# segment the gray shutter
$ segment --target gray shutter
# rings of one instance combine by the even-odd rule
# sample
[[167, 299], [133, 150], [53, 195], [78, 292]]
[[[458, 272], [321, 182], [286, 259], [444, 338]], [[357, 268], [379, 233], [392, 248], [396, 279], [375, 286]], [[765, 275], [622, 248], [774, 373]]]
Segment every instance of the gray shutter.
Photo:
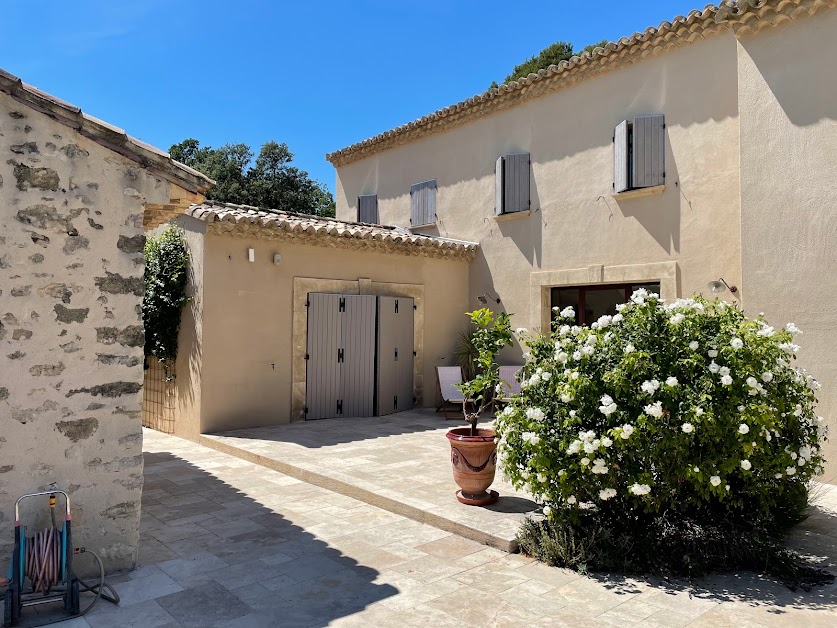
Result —
[[341, 417], [368, 417], [373, 415], [375, 360], [375, 337], [376, 297], [372, 295], [341, 295], [344, 302], [341, 324], [341, 347], [343, 351], [343, 359], [340, 376], [342, 407]]
[[638, 188], [658, 186], [664, 184], [665, 166], [665, 120], [663, 115], [640, 116], [633, 120], [633, 187]]
[[413, 350], [414, 303], [412, 298], [380, 296], [378, 300], [377, 375], [378, 415], [383, 416], [413, 408], [413, 367], [414, 363]]
[[434, 179], [411, 185], [411, 227], [417, 227], [436, 224], [436, 180]]
[[504, 173], [504, 213], [511, 213], [529, 210], [530, 206], [530, 153], [517, 153], [505, 156]]
[[495, 166], [495, 215], [500, 215], [504, 213], [504, 199], [503, 195], [504, 185], [504, 159], [501, 155], [496, 161]]
[[624, 120], [614, 130], [614, 147], [613, 151], [614, 161], [614, 180], [613, 189], [615, 193], [623, 192], [629, 189], [630, 185], [628, 165], [629, 159], [628, 134], [628, 121]]
[[341, 295], [310, 293], [308, 297], [308, 313], [306, 384], [306, 419], [332, 418], [337, 416], [337, 402], [341, 398], [340, 387], [341, 366], [338, 360], [338, 351], [341, 346], [341, 328], [339, 306]]
[[379, 224], [377, 197], [377, 195], [362, 195], [358, 197], [358, 221], [360, 222], [374, 224]]

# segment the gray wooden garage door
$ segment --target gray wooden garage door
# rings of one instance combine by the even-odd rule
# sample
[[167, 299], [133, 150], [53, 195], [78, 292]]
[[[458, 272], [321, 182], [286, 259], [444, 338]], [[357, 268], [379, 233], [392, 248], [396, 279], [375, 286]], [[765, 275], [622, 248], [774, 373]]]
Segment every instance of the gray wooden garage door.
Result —
[[342, 296], [335, 294], [317, 294], [313, 293], [308, 295], [308, 316], [306, 384], [306, 419], [332, 418], [338, 416], [339, 404], [341, 397], [341, 364], [342, 330], [340, 304]]
[[380, 296], [378, 300], [378, 333], [377, 354], [378, 372], [377, 383], [378, 415], [385, 415], [411, 409], [413, 405], [414, 302], [412, 298]]
[[343, 295], [344, 307], [341, 320], [341, 339], [343, 351], [340, 374], [341, 378], [342, 411], [340, 417], [365, 417], [372, 416], [374, 411], [375, 363], [374, 359], [375, 339], [376, 296], [368, 295]]

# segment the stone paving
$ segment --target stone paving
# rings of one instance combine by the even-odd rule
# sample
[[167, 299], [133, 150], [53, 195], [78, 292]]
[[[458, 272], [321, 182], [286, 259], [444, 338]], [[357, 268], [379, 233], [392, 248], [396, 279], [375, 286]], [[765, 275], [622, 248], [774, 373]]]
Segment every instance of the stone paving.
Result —
[[[546, 567], [518, 554], [509, 554], [194, 443], [146, 430], [141, 549], [137, 571], [110, 579], [123, 599], [120, 608], [101, 602], [90, 615], [57, 625], [65, 628], [198, 626], [202, 627], [417, 626], [533, 626], [537, 627], [684, 626], [695, 628], [730, 626], [746, 628], [795, 625], [809, 627], [837, 625], [837, 584], [809, 592], [793, 591], [747, 572], [688, 583], [612, 577], [584, 577], [567, 570]], [[793, 545], [819, 558], [821, 564], [837, 567], [837, 487], [822, 486], [814, 514], [793, 534]]]
[[516, 533], [526, 515], [538, 509], [530, 495], [517, 491], [497, 474], [493, 487], [503, 498], [496, 504], [482, 509], [460, 504], [455, 498], [456, 485], [453, 480], [449, 455], [450, 445], [444, 434], [451, 428], [464, 426], [463, 421], [449, 420], [431, 410], [416, 410], [380, 417], [319, 420], [271, 427], [239, 430], [201, 437], [203, 444], [366, 502], [497, 548], [513, 552], [516, 548]]

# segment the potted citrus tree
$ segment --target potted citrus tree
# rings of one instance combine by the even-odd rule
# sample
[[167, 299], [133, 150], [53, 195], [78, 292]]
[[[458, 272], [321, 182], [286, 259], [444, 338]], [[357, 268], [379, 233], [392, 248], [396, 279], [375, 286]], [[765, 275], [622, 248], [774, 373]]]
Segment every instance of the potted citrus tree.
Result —
[[498, 498], [497, 492], [488, 490], [494, 479], [497, 460], [495, 434], [493, 429], [477, 427], [480, 416], [491, 405], [494, 393], [500, 381], [499, 368], [496, 362], [496, 356], [503, 347], [511, 345], [512, 339], [509, 314], [503, 313], [495, 314], [486, 308], [467, 313], [473, 325], [472, 340], [476, 355], [476, 372], [473, 378], [458, 386], [463, 394], [463, 414], [469, 426], [450, 430], [447, 435], [451, 448], [451, 459], [454, 478], [460, 488], [456, 495], [460, 502], [470, 505], [486, 505], [496, 502]]

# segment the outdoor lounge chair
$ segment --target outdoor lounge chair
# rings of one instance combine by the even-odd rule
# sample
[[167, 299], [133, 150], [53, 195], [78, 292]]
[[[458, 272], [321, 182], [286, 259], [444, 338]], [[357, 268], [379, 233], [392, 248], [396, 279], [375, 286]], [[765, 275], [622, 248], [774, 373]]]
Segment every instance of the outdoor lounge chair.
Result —
[[463, 404], [464, 398], [463, 393], [456, 387], [463, 382], [461, 366], [437, 366], [436, 369], [438, 391], [440, 402], [437, 408], [437, 412], [444, 412], [446, 420], [453, 418], [458, 419], [463, 418]]
[[523, 366], [499, 366], [500, 386], [502, 392], [496, 395], [493, 400], [493, 408], [499, 403], [508, 403], [512, 400], [512, 396], [521, 393], [521, 384], [518, 380], [518, 376]]

